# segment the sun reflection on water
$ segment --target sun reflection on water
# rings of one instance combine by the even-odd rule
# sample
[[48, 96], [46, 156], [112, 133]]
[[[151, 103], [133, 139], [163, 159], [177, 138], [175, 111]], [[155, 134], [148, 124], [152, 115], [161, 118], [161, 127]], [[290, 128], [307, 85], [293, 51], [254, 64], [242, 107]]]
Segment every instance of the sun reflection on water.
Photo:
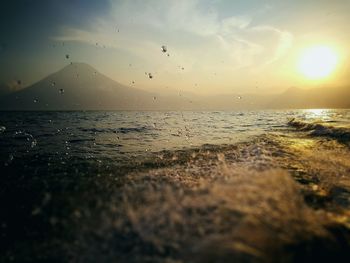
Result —
[[304, 110], [305, 115], [306, 119], [320, 120], [324, 121], [329, 120], [332, 116], [332, 111], [328, 109], [306, 109], [308, 110]]

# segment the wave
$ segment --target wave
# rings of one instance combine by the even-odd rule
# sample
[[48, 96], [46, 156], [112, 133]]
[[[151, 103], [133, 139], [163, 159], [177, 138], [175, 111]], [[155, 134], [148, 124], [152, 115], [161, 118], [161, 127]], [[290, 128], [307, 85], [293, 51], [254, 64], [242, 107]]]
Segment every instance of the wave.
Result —
[[96, 140], [93, 138], [86, 138], [84, 139], [72, 139], [67, 141], [70, 143], [78, 143], [91, 142]]
[[141, 127], [129, 127], [111, 128], [80, 128], [78, 129], [84, 132], [97, 133], [120, 133], [124, 134], [131, 133], [140, 133], [145, 132], [151, 129], [150, 127], [143, 126]]
[[[277, 259], [288, 258], [283, 262], [307, 262], [316, 257], [319, 262], [332, 261], [334, 255], [347, 256], [348, 243], [343, 238], [350, 232], [330, 214], [324, 214], [320, 208], [327, 209], [342, 205], [347, 208], [348, 191], [336, 180], [344, 175], [350, 164], [347, 158], [348, 151], [342, 154], [335, 149], [326, 151], [323, 144], [317, 145], [317, 149], [295, 149], [287, 138], [276, 135], [264, 135], [247, 142], [230, 145], [217, 145], [205, 144], [198, 148], [157, 153], [159, 157], [143, 164], [147, 169], [128, 173], [123, 179], [123, 185], [120, 190], [106, 198], [107, 209], [91, 222], [91, 228], [80, 228], [77, 232], [79, 249], [73, 256], [76, 261], [87, 261], [88, 257], [100, 261], [114, 261], [117, 257], [120, 262], [140, 262], [139, 258], [146, 258], [152, 262], [275, 262], [270, 255], [275, 254]], [[313, 181], [303, 185], [297, 183], [294, 176], [297, 172], [305, 178], [318, 176]], [[111, 249], [111, 253], [101, 253], [103, 249], [102, 245]], [[279, 169], [288, 168], [298, 170], [294, 172]], [[100, 238], [96, 241], [92, 238], [100, 234]], [[126, 255], [125, 251], [136, 251], [131, 254]], [[300, 167], [307, 159], [309, 164]], [[318, 210], [312, 209], [316, 202]]]
[[350, 128], [344, 127], [338, 127], [325, 124], [317, 122], [307, 122], [293, 118], [294, 119], [292, 119], [288, 121], [288, 125], [300, 131], [305, 131], [309, 133], [309, 135], [314, 136], [319, 136], [328, 137], [343, 142], [350, 143]]
[[124, 134], [129, 133], [137, 132], [137, 133], [141, 132], [145, 132], [145, 131], [149, 130], [149, 127], [143, 126], [141, 127], [122, 127], [117, 129], [116, 131]]
[[[16, 181], [10, 169], [20, 169], [26, 165], [18, 165], [16, 161], [25, 161], [14, 155], [6, 161], [17, 164], [5, 166], [7, 201], [3, 206], [6, 210], [4, 222], [16, 222], [4, 228], [5, 234], [22, 233], [21, 229], [29, 229], [43, 241], [29, 243], [30, 237], [24, 236], [29, 248], [45, 253], [41, 248], [48, 245], [64, 250], [61, 261], [92, 262], [229, 262], [276, 262], [282, 258], [291, 259], [284, 262], [307, 262], [312, 260], [321, 262], [340, 261], [340, 256], [347, 256], [350, 245], [346, 239], [350, 234], [345, 227], [342, 211], [348, 208], [349, 188], [344, 183], [350, 166], [348, 149], [327, 148], [326, 144], [316, 144], [314, 148], [301, 143], [299, 147], [294, 147], [296, 138], [277, 134], [266, 134], [245, 142], [227, 145], [205, 144], [197, 148], [153, 153], [146, 155], [149, 160], [139, 161], [137, 157], [129, 157], [131, 168], [117, 167], [116, 160], [109, 156], [105, 158], [73, 159], [69, 156], [57, 160], [63, 167], [55, 165], [53, 159], [50, 166], [43, 162], [44, 154], [36, 160], [23, 163], [33, 166], [33, 172], [26, 170], [26, 174], [35, 174], [37, 181], [29, 176], [23, 178], [21, 171]], [[20, 194], [24, 195], [27, 202], [22, 204], [22, 199], [15, 199]], [[53, 261], [56, 254], [50, 257], [45, 254], [47, 261]], [[48, 187], [41, 187], [40, 177]], [[30, 192], [25, 189], [39, 189]], [[302, 180], [307, 183], [298, 185]]]

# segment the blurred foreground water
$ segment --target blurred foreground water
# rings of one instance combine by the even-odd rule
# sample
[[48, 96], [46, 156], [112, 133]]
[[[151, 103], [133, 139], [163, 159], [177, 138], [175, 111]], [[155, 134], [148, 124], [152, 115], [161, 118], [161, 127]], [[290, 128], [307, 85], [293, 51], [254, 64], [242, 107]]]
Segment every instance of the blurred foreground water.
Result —
[[350, 247], [350, 110], [288, 110], [282, 111], [196, 112], [0, 112], [0, 153], [1, 185], [0, 192], [1, 262], [237, 262], [299, 262], [317, 260], [321, 262], [349, 260]]

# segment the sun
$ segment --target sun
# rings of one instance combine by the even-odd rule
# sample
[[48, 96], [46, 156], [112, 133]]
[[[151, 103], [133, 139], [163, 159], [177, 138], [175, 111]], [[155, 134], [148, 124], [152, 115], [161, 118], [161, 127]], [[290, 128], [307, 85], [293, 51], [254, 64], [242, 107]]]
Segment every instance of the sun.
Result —
[[331, 75], [335, 69], [338, 63], [338, 56], [334, 49], [330, 47], [326, 46], [314, 46], [305, 50], [302, 54], [299, 61], [298, 68], [300, 72], [307, 78], [312, 80], [316, 80], [325, 78]]

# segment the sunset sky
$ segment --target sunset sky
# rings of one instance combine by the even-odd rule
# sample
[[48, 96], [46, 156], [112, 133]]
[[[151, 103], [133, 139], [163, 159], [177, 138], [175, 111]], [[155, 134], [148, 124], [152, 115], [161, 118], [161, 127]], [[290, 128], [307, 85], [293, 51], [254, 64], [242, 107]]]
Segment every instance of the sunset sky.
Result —
[[[258, 0], [242, 1], [220, 0], [177, 0], [169, 1], [151, 0], [147, 1], [135, 0], [102, 0], [98, 1], [86, 0], [5, 0], [0, 3], [0, 84], [2, 91], [15, 89], [14, 81], [21, 80], [23, 88], [58, 70], [71, 62], [86, 62], [102, 73], [121, 83], [148, 90], [174, 89], [201, 94], [236, 93], [278, 93], [290, 87], [298, 88], [348, 86], [349, 82], [350, 67], [349, 62], [350, 31], [348, 27], [350, 8], [350, 0], [320, 0], [268, 1]], [[319, 78], [311, 78], [310, 64], [306, 70], [299, 64], [311, 57], [320, 57], [319, 63], [334, 64], [329, 73]], [[330, 62], [314, 51], [314, 47], [327, 48], [336, 58]], [[150, 80], [144, 73], [149, 71], [154, 77]], [[161, 49], [164, 44], [169, 52], [164, 53]]]

